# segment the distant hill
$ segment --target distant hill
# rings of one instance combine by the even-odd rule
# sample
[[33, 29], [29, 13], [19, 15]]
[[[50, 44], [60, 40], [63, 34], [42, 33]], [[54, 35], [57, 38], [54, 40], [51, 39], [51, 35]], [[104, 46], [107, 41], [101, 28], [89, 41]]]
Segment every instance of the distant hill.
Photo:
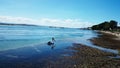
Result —
[[19, 24], [7, 23], [0, 23], [0, 25], [13, 25], [24, 26], [37, 26], [37, 25], [25, 24]]
[[[15, 26], [13, 25], [18, 26], [33, 26], [42, 27], [55, 28], [61, 28], [62, 29], [67, 28], [69, 27], [62, 27], [50, 26], [45, 26], [39, 25], [27, 24], [20, 24], [8, 23], [4, 23], [0, 22], [0, 25], [4, 25]], [[69, 28], [69, 29], [70, 29], [71, 28]]]

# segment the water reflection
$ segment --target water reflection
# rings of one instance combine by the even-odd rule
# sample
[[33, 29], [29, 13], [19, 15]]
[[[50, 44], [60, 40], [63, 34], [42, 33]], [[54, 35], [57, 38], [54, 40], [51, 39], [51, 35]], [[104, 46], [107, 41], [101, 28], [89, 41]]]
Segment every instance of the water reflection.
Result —
[[52, 51], [55, 47], [55, 45], [52, 45], [51, 47]]

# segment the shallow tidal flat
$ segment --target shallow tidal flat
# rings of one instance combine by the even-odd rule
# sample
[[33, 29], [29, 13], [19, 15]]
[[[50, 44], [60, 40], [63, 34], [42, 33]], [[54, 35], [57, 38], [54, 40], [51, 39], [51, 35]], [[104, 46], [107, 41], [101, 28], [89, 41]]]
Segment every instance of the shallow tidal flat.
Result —
[[114, 59], [109, 57], [111, 56], [115, 56], [115, 54], [102, 51], [94, 48], [88, 47], [84, 45], [80, 44], [74, 44], [72, 45], [74, 46], [67, 49], [72, 49], [73, 51], [72, 55], [70, 56], [64, 56], [64, 58], [59, 60], [60, 61], [58, 61], [54, 63], [55, 62], [51, 63], [50, 64], [50, 68], [53, 68], [51, 67], [56, 68], [119, 68], [120, 66], [120, 62], [119, 64], [120, 60], [118, 59]]

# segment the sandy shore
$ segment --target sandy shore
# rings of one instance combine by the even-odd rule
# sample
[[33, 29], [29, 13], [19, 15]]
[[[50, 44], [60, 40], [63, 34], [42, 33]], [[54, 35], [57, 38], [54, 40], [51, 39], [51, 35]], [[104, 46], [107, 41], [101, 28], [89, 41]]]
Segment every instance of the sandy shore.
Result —
[[100, 35], [97, 35], [99, 36], [89, 40], [92, 42], [94, 42], [92, 43], [98, 46], [101, 46], [106, 48], [117, 49], [119, 50], [120, 48], [120, 39], [119, 35], [117, 36], [113, 34], [117, 34], [115, 33], [108, 32], [106, 31], [107, 32], [103, 31], [101, 31], [97, 33], [100, 33]]
[[114, 39], [119, 40], [120, 40], [120, 32], [116, 32], [104, 31], [100, 31], [101, 33], [105, 33], [113, 35], [117, 37], [117, 38]]

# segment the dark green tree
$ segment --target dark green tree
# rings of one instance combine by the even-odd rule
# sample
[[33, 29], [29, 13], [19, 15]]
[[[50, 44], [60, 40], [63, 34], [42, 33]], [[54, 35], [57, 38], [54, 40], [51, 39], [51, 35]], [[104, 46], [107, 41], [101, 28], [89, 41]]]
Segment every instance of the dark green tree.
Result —
[[99, 26], [97, 25], [95, 25], [93, 26], [92, 27], [93, 30], [98, 30], [99, 28]]
[[117, 28], [117, 23], [119, 23], [113, 20], [109, 21], [111, 22], [106, 21], [101, 23], [97, 25], [92, 26], [92, 29], [95, 30], [113, 30]]
[[113, 20], [111, 20], [110, 23], [110, 28], [112, 29], [116, 29], [117, 27], [117, 23], [119, 23]]

